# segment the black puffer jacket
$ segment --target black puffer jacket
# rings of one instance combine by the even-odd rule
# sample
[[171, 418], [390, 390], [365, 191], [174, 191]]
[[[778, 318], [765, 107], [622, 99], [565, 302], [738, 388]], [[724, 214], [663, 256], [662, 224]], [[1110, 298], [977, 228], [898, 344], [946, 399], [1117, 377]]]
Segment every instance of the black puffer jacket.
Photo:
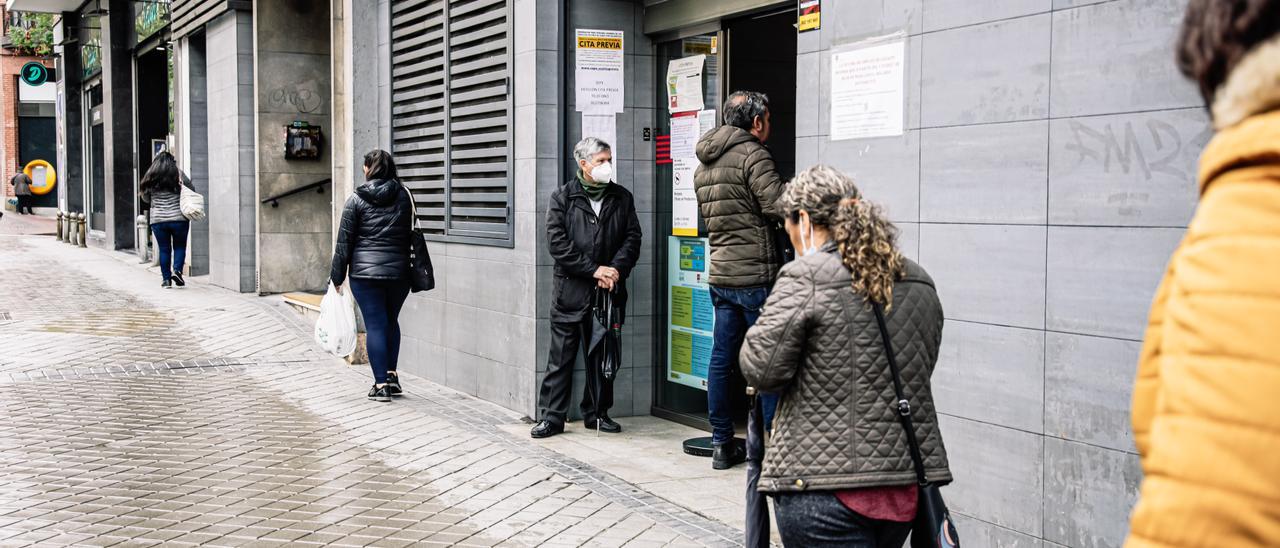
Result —
[[580, 182], [575, 179], [566, 183], [553, 193], [547, 215], [548, 248], [555, 261], [555, 273], [551, 321], [570, 322], [581, 320], [590, 309], [597, 285], [594, 274], [599, 266], [611, 266], [619, 271], [621, 279], [614, 291], [614, 304], [625, 309], [627, 295], [625, 284], [640, 255], [642, 233], [631, 192], [619, 184], [610, 184], [603, 196], [600, 216], [595, 214]]
[[402, 279], [408, 275], [411, 238], [414, 222], [413, 206], [407, 192], [399, 182], [394, 180], [372, 180], [359, 186], [345, 204], [331, 268], [331, 280], [336, 285], [344, 284], [349, 268], [351, 277], [365, 279]]

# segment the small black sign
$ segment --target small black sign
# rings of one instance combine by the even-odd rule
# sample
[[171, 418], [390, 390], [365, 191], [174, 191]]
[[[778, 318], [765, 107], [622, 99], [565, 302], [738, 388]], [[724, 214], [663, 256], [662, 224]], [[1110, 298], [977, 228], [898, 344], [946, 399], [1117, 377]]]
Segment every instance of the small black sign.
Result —
[[651, 141], [651, 128], [645, 127], [642, 132], [642, 137], [644, 142], [648, 142]]
[[40, 86], [49, 80], [49, 69], [40, 63], [32, 61], [25, 64], [21, 70], [20, 77], [24, 83], [33, 86]]

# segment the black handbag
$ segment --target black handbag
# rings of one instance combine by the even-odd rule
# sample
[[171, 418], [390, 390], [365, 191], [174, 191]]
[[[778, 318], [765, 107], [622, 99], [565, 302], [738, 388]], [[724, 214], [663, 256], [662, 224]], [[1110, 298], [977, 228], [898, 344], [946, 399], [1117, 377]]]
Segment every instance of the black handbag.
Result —
[[[411, 215], [410, 283], [411, 292], [431, 291], [436, 285], [433, 267], [424, 236], [416, 229], [416, 222]], [[412, 211], [414, 207], [412, 195], [407, 188], [402, 185], [409, 197]]]
[[912, 548], [960, 548], [959, 537], [939, 490], [939, 486], [928, 481], [924, 467], [924, 463], [912, 421], [910, 404], [904, 392], [899, 370], [881, 305], [872, 303], [890, 367], [896, 396], [899, 419], [905, 431], [915, 472], [918, 480], [918, 495], [917, 512], [912, 524], [911, 543]]

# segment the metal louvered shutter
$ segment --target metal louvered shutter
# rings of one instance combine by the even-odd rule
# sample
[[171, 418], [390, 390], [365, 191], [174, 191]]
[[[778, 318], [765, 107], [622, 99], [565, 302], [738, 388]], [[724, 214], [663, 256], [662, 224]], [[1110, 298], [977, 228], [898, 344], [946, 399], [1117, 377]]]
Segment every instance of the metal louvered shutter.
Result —
[[511, 9], [507, 0], [392, 0], [392, 142], [401, 178], [414, 194], [420, 228], [429, 239], [503, 246], [513, 245], [511, 167], [512, 135], [512, 105], [509, 90], [512, 59], [511, 36]]

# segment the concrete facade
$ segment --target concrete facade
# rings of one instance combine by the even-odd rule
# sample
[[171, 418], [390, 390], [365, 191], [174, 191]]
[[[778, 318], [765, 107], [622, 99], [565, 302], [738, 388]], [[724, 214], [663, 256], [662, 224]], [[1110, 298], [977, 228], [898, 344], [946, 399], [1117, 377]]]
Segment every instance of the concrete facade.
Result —
[[[333, 130], [330, 53], [330, 12], [326, 2], [256, 2], [253, 17], [256, 36], [254, 46], [256, 134], [257, 214], [258, 292], [273, 293], [302, 290], [323, 290], [327, 284], [333, 225], [330, 213], [333, 196], [328, 184], [321, 192], [309, 191], [292, 195], [278, 201], [278, 208], [258, 201], [319, 181], [332, 178], [332, 148], [322, 140], [321, 155], [318, 160], [288, 160], [284, 156], [285, 127], [296, 120], [320, 127], [325, 136]], [[291, 32], [281, 32], [285, 28], [296, 29]]]
[[[934, 276], [948, 318], [933, 386], [956, 481], [945, 492], [966, 543], [978, 546], [1119, 546], [1141, 476], [1128, 421], [1130, 390], [1149, 302], [1168, 258], [1195, 206], [1195, 161], [1211, 132], [1194, 88], [1175, 72], [1171, 48], [1185, 3], [1175, 0], [969, 2], [918, 0], [908, 2], [825, 2], [822, 30], [799, 35], [798, 88], [818, 92], [801, 96], [798, 108], [798, 165], [827, 163], [853, 175], [869, 199], [882, 203], [902, 231], [902, 246]], [[908, 36], [907, 133], [900, 138], [836, 141], [829, 139], [830, 54], [847, 42], [904, 30]]]
[[232, 9], [206, 25], [204, 39], [208, 97], [207, 106], [208, 186], [207, 204], [210, 246], [210, 281], [219, 286], [243, 292], [257, 291], [257, 262], [256, 249], [257, 205], [255, 140], [253, 31], [252, 14]]

